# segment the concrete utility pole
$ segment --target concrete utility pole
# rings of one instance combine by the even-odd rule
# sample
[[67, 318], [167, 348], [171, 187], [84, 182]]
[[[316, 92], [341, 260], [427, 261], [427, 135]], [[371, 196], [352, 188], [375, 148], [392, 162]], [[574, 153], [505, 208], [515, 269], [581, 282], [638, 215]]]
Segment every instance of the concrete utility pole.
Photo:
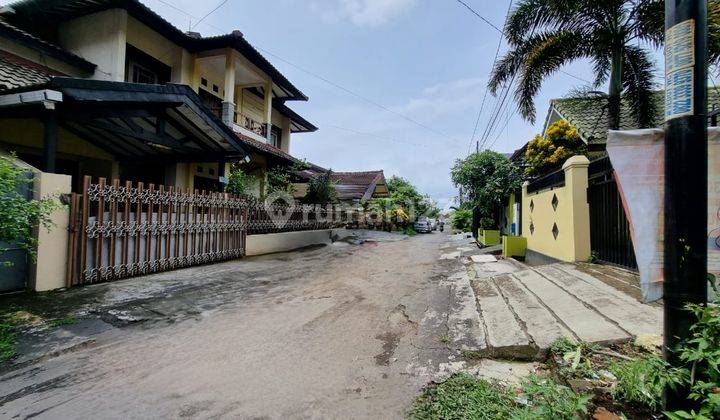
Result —
[[[666, 67], [665, 130], [664, 297], [664, 357], [673, 367], [682, 365], [676, 350], [679, 343], [689, 336], [689, 327], [694, 321], [693, 317], [683, 306], [688, 303], [707, 303], [707, 164], [708, 160], [707, 135], [707, 0], [665, 0], [665, 61]], [[687, 397], [688, 389], [665, 390], [666, 409], [673, 410], [687, 408], [693, 404]]]

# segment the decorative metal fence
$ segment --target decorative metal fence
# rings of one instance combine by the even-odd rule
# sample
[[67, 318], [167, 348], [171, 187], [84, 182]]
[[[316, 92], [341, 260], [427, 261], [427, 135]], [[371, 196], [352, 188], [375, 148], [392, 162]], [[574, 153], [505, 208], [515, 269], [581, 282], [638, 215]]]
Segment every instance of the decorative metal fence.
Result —
[[85, 176], [81, 193], [70, 196], [69, 253], [67, 268], [67, 286], [101, 282], [241, 257], [245, 255], [247, 235], [333, 228], [345, 225], [351, 214], [339, 206], [299, 205], [285, 206], [260, 203], [252, 204], [231, 194], [182, 189], [148, 184], [126, 182], [122, 187], [117, 179], [108, 184], [103, 177], [93, 184], [91, 177]]
[[210, 193], [160, 186], [126, 183], [122, 187], [117, 179], [108, 185], [103, 177], [93, 184], [90, 177], [84, 177], [82, 194], [71, 194], [69, 255], [67, 281], [68, 286], [106, 281], [212, 262], [243, 257], [245, 252], [248, 212], [245, 200], [226, 193]]

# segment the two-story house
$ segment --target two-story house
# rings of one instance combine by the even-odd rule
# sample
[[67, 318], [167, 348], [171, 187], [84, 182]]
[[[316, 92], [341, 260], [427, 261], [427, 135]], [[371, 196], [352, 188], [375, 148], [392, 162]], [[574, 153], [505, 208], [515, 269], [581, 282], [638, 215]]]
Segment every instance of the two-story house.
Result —
[[297, 160], [289, 154], [292, 134], [315, 131], [316, 127], [290, 109], [285, 102], [309, 99], [269, 62], [237, 31], [222, 36], [204, 37], [197, 33], [181, 31], [137, 0], [22, 0], [0, 9], [0, 149], [14, 152], [23, 160], [45, 171], [73, 175], [73, 190], [78, 190], [83, 175], [168, 185], [182, 188], [220, 190], [230, 161], [244, 161], [246, 170], [255, 181], [255, 195], [263, 195], [266, 171], [276, 165], [291, 165]]

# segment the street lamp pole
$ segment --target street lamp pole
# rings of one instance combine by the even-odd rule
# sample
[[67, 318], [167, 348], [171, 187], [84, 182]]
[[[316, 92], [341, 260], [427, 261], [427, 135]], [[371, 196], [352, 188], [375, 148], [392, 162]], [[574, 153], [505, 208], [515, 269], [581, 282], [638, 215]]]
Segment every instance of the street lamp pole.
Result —
[[[665, 62], [666, 68], [665, 115], [664, 286], [664, 357], [672, 366], [681, 366], [677, 351], [678, 345], [689, 336], [689, 328], [694, 321], [693, 315], [683, 308], [688, 303], [707, 303], [707, 164], [708, 160], [707, 135], [707, 0], [665, 0]], [[686, 408], [691, 405], [687, 389], [665, 390], [666, 408], [670, 410]]]

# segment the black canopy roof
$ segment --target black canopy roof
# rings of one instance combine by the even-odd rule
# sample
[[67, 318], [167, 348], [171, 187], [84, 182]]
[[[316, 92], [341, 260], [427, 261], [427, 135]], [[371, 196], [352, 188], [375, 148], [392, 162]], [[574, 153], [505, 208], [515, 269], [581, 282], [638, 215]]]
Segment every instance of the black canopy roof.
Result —
[[[248, 154], [232, 130], [203, 106], [197, 94], [189, 86], [172, 84], [154, 85], [55, 77], [47, 83], [3, 91], [4, 95], [27, 91], [46, 89], [62, 92], [63, 101], [56, 104], [59, 124], [69, 131], [87, 140], [121, 160], [152, 161], [164, 158], [171, 160], [191, 160], [195, 161], [242, 158]], [[19, 108], [2, 109], [0, 114], [25, 113], [39, 111]]]

